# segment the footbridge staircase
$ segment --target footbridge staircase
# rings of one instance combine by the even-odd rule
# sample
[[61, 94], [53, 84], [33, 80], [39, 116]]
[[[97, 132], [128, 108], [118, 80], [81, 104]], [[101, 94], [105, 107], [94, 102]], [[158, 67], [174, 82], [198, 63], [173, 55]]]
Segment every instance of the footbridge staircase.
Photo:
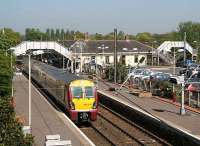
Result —
[[[164, 61], [169, 64], [173, 64], [174, 61], [172, 56], [168, 53], [171, 52], [171, 48], [184, 48], [184, 42], [182, 41], [166, 41], [162, 43], [157, 49], [157, 53], [158, 53], [160, 58]], [[194, 50], [190, 44], [186, 42], [185, 45], [185, 49], [194, 56], [198, 55], [197, 54], [195, 50], [194, 52]]]

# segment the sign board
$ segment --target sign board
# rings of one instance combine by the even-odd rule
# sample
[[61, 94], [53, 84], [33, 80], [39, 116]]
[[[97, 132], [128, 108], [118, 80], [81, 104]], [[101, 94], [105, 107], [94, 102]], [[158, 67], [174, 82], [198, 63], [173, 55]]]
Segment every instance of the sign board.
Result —
[[50, 140], [45, 142], [45, 146], [72, 146], [71, 143], [71, 141], [67, 140]]
[[29, 134], [31, 134], [31, 127], [29, 126], [23, 126], [22, 130], [23, 130], [24, 135]]

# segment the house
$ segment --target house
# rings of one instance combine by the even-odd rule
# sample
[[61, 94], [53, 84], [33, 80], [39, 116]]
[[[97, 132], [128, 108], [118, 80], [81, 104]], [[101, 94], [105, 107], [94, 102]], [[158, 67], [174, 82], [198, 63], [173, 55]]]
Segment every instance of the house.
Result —
[[[110, 65], [114, 64], [114, 41], [112, 40], [79, 40], [81, 41], [77, 41], [68, 48], [72, 51], [72, 56], [74, 57], [76, 61], [81, 63], [82, 61], [82, 65], [86, 63], [94, 62], [104, 67]], [[117, 54], [118, 62], [119, 62], [127, 66], [145, 66], [152, 63], [151, 62], [152, 56], [152, 52], [153, 48], [134, 40], [118, 40], [117, 43]]]

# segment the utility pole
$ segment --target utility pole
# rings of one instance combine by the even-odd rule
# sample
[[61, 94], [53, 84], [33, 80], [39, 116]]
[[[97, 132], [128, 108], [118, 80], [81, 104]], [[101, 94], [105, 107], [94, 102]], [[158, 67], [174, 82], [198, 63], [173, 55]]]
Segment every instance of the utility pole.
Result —
[[65, 64], [65, 56], [64, 55], [66, 55], [66, 51], [64, 45], [64, 34], [63, 37], [63, 45], [64, 51], [62, 61], [63, 63], [62, 67], [63, 65], [63, 70], [64, 72]]
[[186, 64], [186, 32], [184, 32], [184, 67]]
[[115, 27], [114, 32], [114, 83], [117, 83], [117, 30]]
[[31, 128], [31, 56], [30, 51], [28, 55], [29, 61], [29, 125]]
[[182, 84], [181, 82], [182, 87], [182, 91], [181, 102], [180, 113], [181, 115], [185, 115], [186, 111], [185, 113], [184, 100], [184, 93], [185, 87], [184, 74], [182, 76]]

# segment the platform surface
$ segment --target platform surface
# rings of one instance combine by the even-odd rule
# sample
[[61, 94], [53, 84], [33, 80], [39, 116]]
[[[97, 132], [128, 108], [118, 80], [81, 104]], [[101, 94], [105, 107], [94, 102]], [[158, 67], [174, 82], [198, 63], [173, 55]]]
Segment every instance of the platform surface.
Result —
[[182, 130], [183, 131], [187, 133], [191, 134], [196, 137], [200, 140], [200, 123], [199, 125], [200, 119], [200, 114], [186, 109], [186, 114], [184, 115], [180, 115], [180, 107], [170, 103], [168, 103], [153, 97], [138, 97], [128, 93], [128, 90], [125, 88], [121, 88], [123, 89], [118, 92], [121, 94], [117, 94], [116, 95], [114, 91], [110, 91], [108, 90], [109, 86], [119, 88], [119, 86], [111, 83], [106, 82], [106, 85], [104, 82], [98, 81], [98, 88], [100, 92], [108, 94], [114, 98], [123, 102], [127, 103], [132, 106], [135, 107], [140, 107], [149, 113], [157, 117], [161, 120], [172, 126]]
[[[89, 145], [86, 141], [86, 144], [82, 138], [80, 141], [80, 133], [73, 129], [73, 127], [63, 114], [62, 112], [52, 106], [37, 90], [33, 85], [32, 88], [32, 123], [32, 133], [34, 137], [35, 142], [34, 146], [43, 146], [45, 141], [45, 137], [46, 135], [50, 135], [59, 134], [63, 140], [71, 140], [73, 146], [76, 146]], [[28, 80], [22, 75], [18, 75], [20, 76], [15, 76], [13, 81], [14, 87], [15, 93], [14, 91], [14, 96], [16, 105], [15, 109], [18, 116], [23, 117], [22, 121], [24, 121], [24, 126], [28, 125]]]

